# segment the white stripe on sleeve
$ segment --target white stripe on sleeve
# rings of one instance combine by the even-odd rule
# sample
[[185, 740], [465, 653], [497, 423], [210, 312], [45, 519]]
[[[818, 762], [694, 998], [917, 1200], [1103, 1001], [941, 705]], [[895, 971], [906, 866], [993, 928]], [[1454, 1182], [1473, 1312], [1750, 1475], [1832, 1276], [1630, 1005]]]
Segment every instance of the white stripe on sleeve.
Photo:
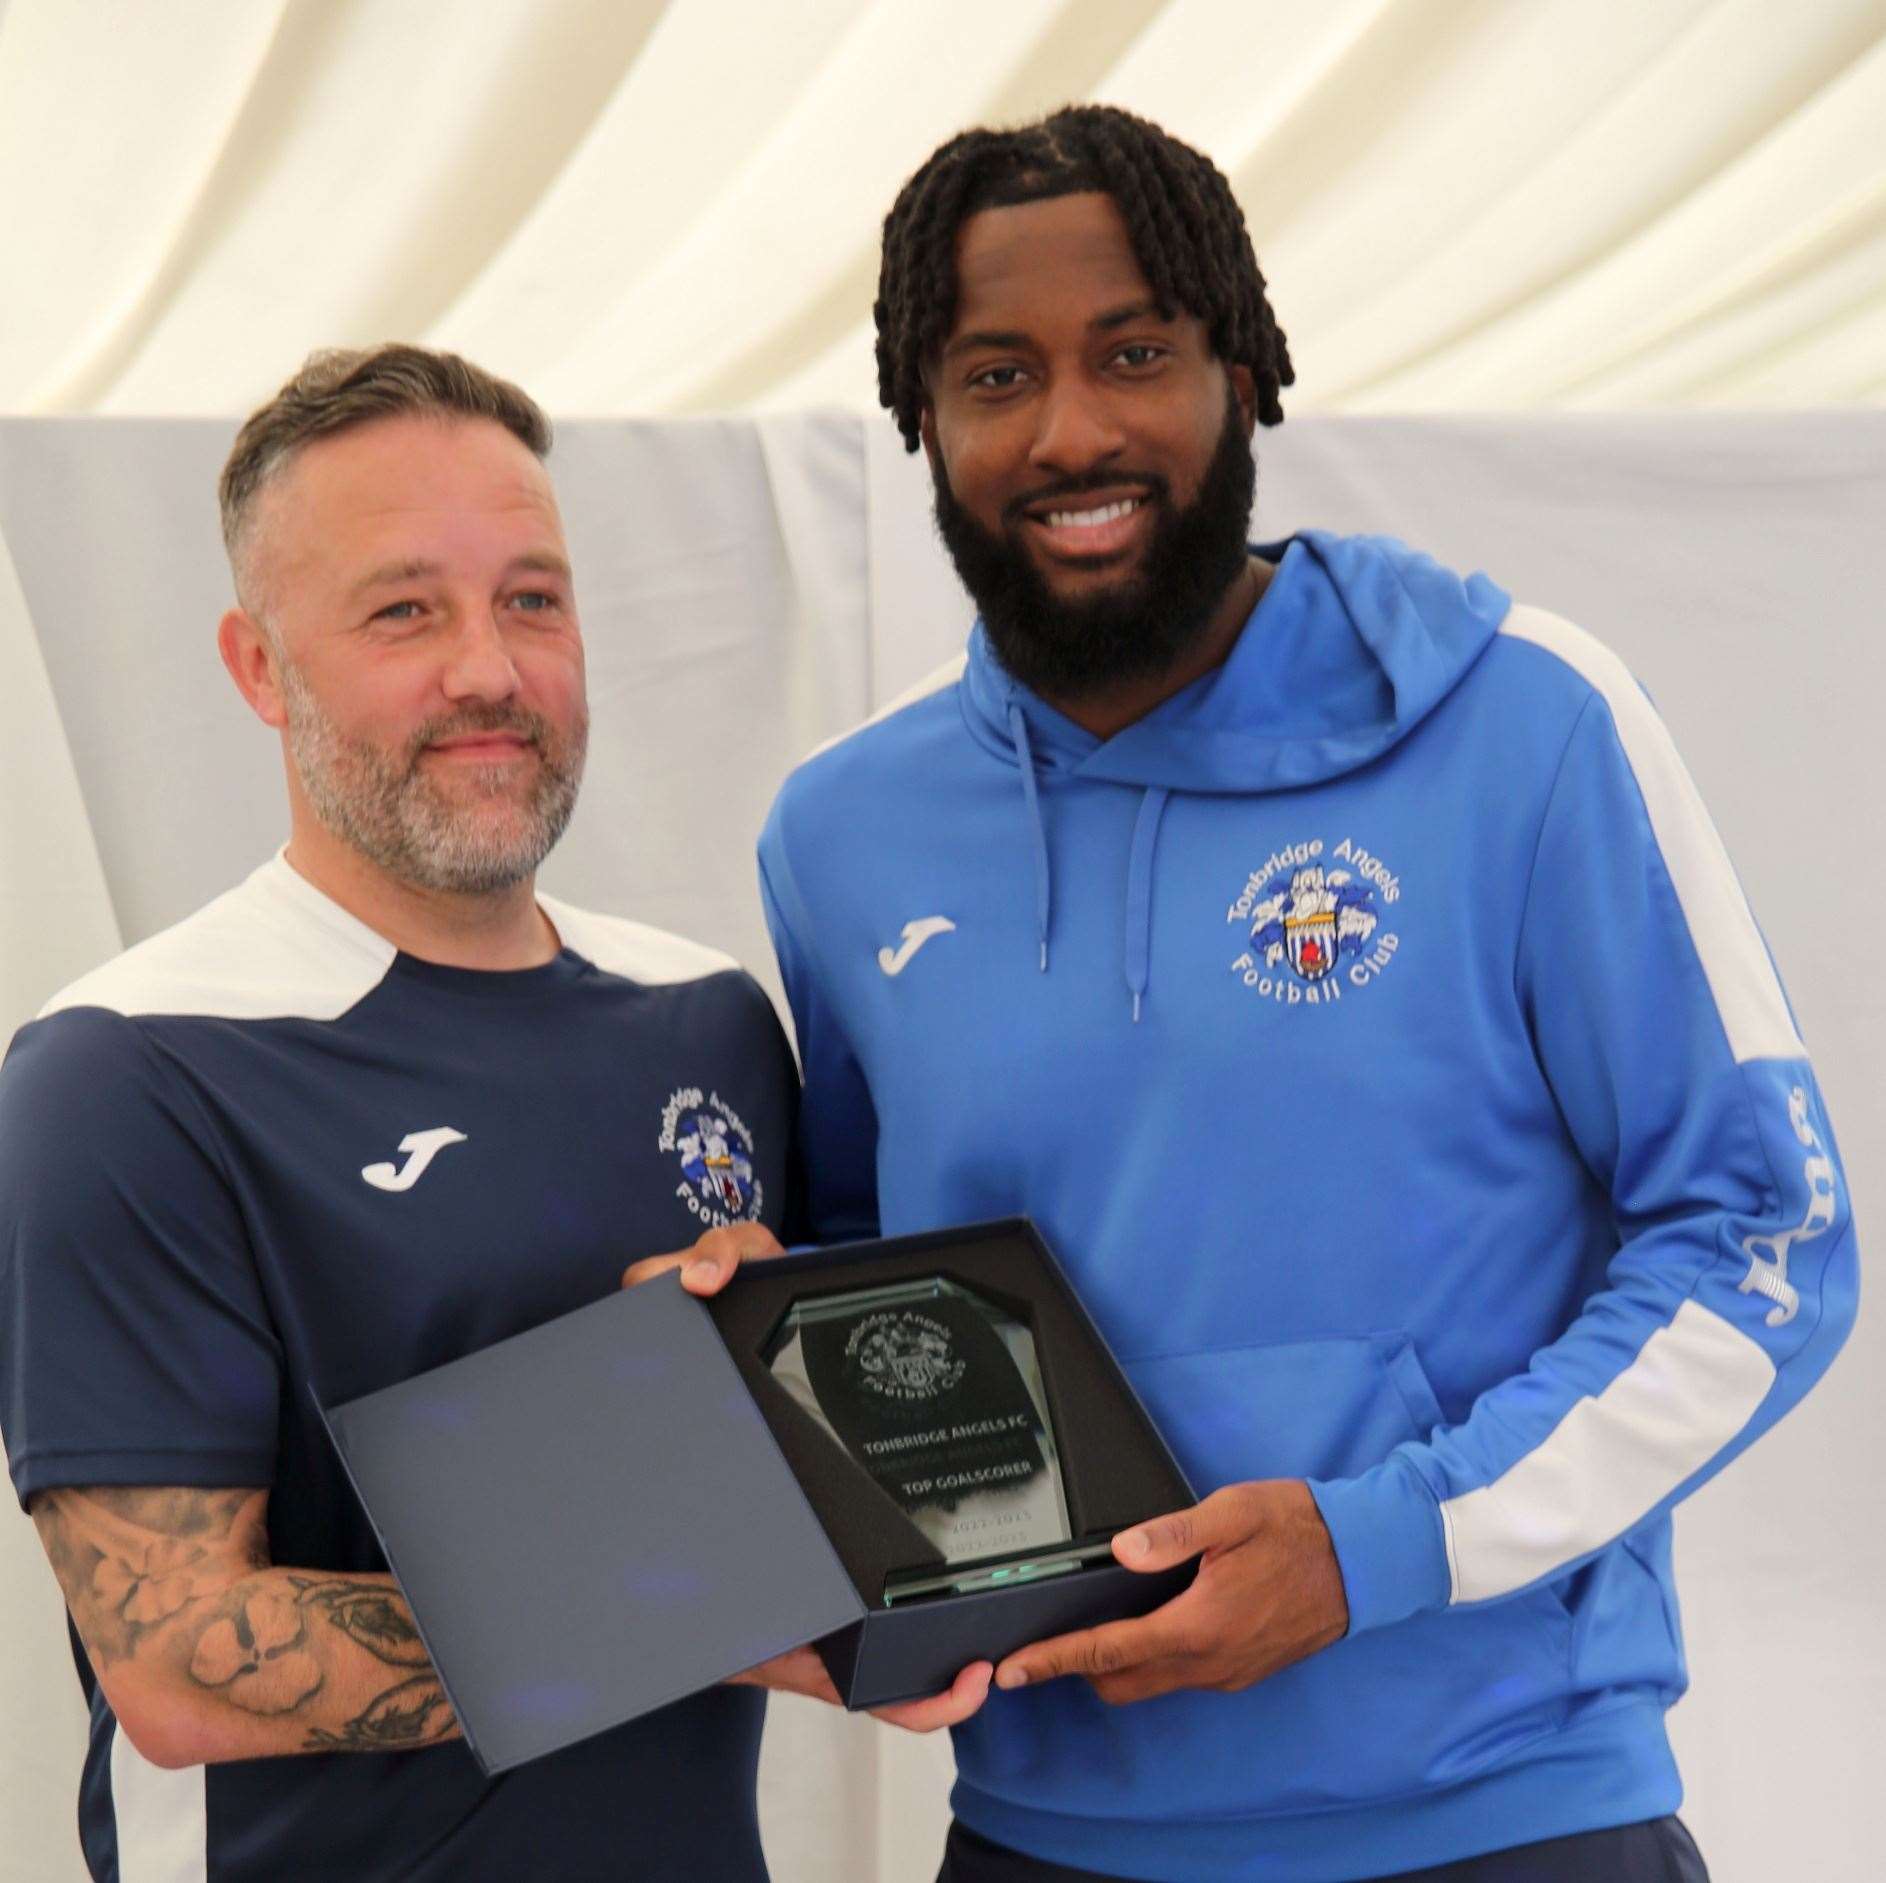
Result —
[[1545, 1441], [1493, 1483], [1442, 1503], [1440, 1507], [1454, 1583], [1453, 1602], [1481, 1601], [1507, 1594], [1610, 1542], [1640, 1520], [1735, 1437], [1759, 1408], [1777, 1373], [1767, 1351], [1720, 1316], [1687, 1299], [1668, 1325], [1654, 1332], [1633, 1362], [1598, 1395], [1579, 1399]]
[[823, 742], [807, 755], [807, 762], [834, 748], [857, 733], [875, 725], [961, 680], [967, 668], [967, 653], [957, 655], [896, 696], [858, 725]]
[[1549, 651], [1583, 677], [1605, 700], [1645, 803], [1653, 833], [1673, 883], [1735, 1060], [1796, 1059], [1806, 1056], [1772, 964], [1722, 841], [1668, 732], [1629, 670], [1609, 649], [1572, 624], [1544, 610], [1516, 604], [1501, 631]]

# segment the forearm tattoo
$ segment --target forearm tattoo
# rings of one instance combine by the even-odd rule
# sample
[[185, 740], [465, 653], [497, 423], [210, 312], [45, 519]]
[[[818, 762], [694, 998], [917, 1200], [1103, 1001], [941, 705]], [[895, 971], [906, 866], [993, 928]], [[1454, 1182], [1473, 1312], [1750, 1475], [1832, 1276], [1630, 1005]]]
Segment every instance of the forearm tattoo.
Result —
[[393, 1750], [434, 1744], [457, 1733], [456, 1723], [403, 1599], [384, 1576], [324, 1574], [270, 1566], [266, 1538], [266, 1493], [259, 1490], [88, 1488], [54, 1491], [35, 1499], [32, 1513], [84, 1644], [101, 1672], [137, 1660], [175, 1670], [188, 1689], [280, 1726], [263, 1750]]

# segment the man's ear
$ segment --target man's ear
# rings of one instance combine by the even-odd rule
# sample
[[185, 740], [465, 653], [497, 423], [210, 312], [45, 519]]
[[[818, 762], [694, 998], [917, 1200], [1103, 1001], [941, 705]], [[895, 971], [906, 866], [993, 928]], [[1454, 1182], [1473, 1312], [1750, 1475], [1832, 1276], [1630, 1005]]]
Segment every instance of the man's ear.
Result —
[[266, 725], [279, 729], [285, 726], [287, 717], [274, 650], [259, 623], [245, 610], [237, 606], [225, 613], [218, 624], [217, 643], [222, 661], [246, 703]]
[[1247, 439], [1253, 436], [1256, 424], [1256, 401], [1254, 376], [1250, 368], [1240, 363], [1228, 367], [1228, 378], [1242, 417], [1243, 427]]
[[921, 408], [919, 418], [920, 440], [933, 474], [940, 474], [942, 467], [940, 449], [937, 439], [934, 407], [926, 400]]

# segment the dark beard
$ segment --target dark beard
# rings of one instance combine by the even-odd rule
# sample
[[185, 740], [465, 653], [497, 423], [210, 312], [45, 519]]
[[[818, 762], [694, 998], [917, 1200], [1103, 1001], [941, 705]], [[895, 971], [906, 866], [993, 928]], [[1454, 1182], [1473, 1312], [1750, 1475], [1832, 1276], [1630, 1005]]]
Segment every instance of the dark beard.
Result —
[[[1028, 494], [1005, 509], [1003, 530], [988, 532], [956, 501], [940, 463], [932, 460], [935, 522], [960, 578], [982, 616], [991, 644], [1006, 672], [1044, 699], [1078, 701], [1167, 673], [1198, 643], [1247, 557], [1246, 534], [1255, 494], [1255, 462], [1235, 398], [1228, 394], [1225, 424], [1195, 499], [1185, 507], [1173, 507], [1166, 479], [1095, 473]], [[1054, 497], [1139, 485], [1155, 510], [1153, 534], [1139, 573], [1109, 588], [1071, 601], [1054, 593], [1021, 540], [1021, 508]]]

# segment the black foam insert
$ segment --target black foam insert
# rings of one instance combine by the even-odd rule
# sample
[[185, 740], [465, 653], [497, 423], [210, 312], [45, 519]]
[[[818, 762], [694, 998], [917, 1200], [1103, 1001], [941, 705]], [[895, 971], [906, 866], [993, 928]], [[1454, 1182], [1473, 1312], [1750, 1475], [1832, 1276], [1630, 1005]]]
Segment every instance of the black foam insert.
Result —
[[812, 1295], [848, 1291], [934, 1274], [948, 1276], [1027, 1320], [1035, 1336], [1045, 1393], [1060, 1446], [1063, 1479], [1075, 1540], [1101, 1539], [1146, 1518], [1191, 1504], [1193, 1495], [1060, 1272], [1024, 1225], [826, 1251], [816, 1256], [743, 1265], [732, 1284], [705, 1303], [745, 1383], [860, 1595], [875, 1606], [890, 1574], [938, 1565], [942, 1557], [876, 1481], [775, 1381], [761, 1356], [792, 1302]]

